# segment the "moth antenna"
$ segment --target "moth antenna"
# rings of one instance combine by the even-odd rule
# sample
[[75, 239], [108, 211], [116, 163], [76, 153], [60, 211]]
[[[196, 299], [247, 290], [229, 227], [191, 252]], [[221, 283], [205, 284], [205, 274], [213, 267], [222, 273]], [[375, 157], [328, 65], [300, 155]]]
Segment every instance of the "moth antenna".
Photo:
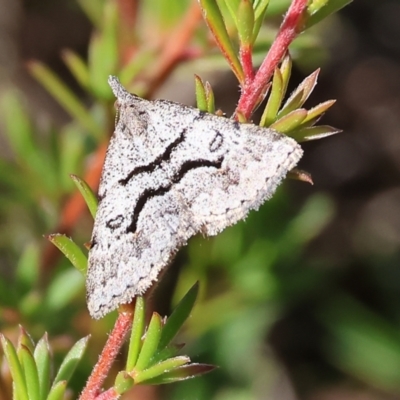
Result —
[[119, 104], [126, 102], [130, 102], [135, 99], [139, 99], [137, 96], [130, 93], [122, 86], [118, 78], [114, 76], [110, 75], [108, 79], [108, 82]]
[[119, 119], [120, 113], [120, 104], [118, 100], [116, 100], [114, 104], [115, 109], [116, 109], [115, 119], [114, 123], [116, 127]]

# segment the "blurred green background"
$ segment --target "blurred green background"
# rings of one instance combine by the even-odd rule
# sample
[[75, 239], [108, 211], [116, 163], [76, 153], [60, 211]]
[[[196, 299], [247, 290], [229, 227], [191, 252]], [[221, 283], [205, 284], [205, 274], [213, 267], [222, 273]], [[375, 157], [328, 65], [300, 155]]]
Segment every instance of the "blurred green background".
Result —
[[[152, 302], [155, 309], [165, 315], [197, 279], [201, 283], [201, 296], [179, 341], [187, 344], [184, 350], [195, 361], [220, 365], [218, 370], [200, 378], [170, 386], [136, 388], [123, 399], [189, 399], [242, 400], [263, 399], [360, 400], [400, 398], [400, 61], [400, 2], [393, 0], [357, 1], [302, 36], [292, 49], [294, 64], [291, 82], [294, 88], [317, 67], [322, 66], [319, 82], [307, 105], [314, 105], [331, 98], [339, 100], [322, 121], [344, 130], [343, 134], [303, 145], [305, 155], [299, 166], [313, 175], [314, 186], [288, 179], [269, 202], [245, 220], [214, 238], [195, 237], [179, 254], [157, 289]], [[78, 2], [63, 0], [0, 0], [0, 262], [0, 330], [11, 338], [15, 337], [20, 323], [38, 340], [47, 330], [57, 362], [77, 339], [91, 332], [90, 353], [75, 374], [71, 386], [77, 393], [88, 375], [116, 315], [110, 315], [100, 321], [91, 321], [85, 308], [84, 279], [42, 236], [54, 232], [70, 234], [81, 246], [90, 239], [92, 220], [79, 200], [69, 174], [78, 174], [96, 187], [103, 151], [114, 124], [112, 92], [106, 87], [106, 72], [125, 64], [124, 77], [135, 77], [132, 91], [194, 105], [194, 73], [212, 82], [218, 107], [228, 114], [234, 109], [238, 95], [238, 86], [219, 53], [207, 53], [209, 39], [201, 20], [188, 51], [204, 51], [204, 56], [177, 63], [157, 83], [157, 52], [165, 36], [184, 21], [186, 2], [82, 0]], [[264, 55], [289, 1], [272, 1], [269, 20], [259, 39], [255, 59]], [[68, 89], [57, 102], [32, 75], [50, 81], [46, 70], [33, 59], [45, 63]], [[112, 6], [130, 4], [130, 11], [121, 22]], [[7, 382], [0, 382], [0, 400], [8, 399]], [[76, 55], [90, 65], [85, 71]], [[71, 75], [71, 64], [81, 81]]]

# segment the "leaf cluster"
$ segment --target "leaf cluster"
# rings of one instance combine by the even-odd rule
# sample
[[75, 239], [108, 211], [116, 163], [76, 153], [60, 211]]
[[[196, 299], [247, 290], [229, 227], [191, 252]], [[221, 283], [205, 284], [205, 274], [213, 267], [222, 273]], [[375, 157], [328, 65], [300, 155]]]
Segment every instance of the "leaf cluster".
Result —
[[[101, 8], [94, 0], [80, 0], [79, 3], [94, 26], [87, 61], [71, 50], [62, 52], [63, 60], [80, 86], [95, 101], [90, 107], [47, 66], [37, 61], [28, 63], [29, 70], [71, 117], [71, 123], [59, 130], [47, 125], [45, 146], [36, 137], [39, 129], [28, 117], [19, 96], [12, 92], [1, 100], [8, 141], [16, 159], [2, 163], [0, 171], [15, 169], [17, 174], [0, 173], [0, 183], [13, 194], [0, 207], [20, 207], [13, 215], [22, 214], [28, 208], [35, 217], [32, 224], [39, 232], [48, 231], [58, 218], [65, 222], [60, 231], [72, 232], [79, 218], [79, 213], [68, 219], [70, 209], [79, 204], [73, 195], [62, 209], [59, 204], [73, 190], [67, 175], [72, 171], [83, 171], [85, 155], [91, 152], [100, 159], [104, 154], [104, 141], [113, 129], [112, 94], [107, 85], [108, 74], [118, 75], [123, 85], [144, 96], [150, 96], [178, 65], [200, 59], [215, 61], [214, 51], [217, 46], [240, 84], [241, 96], [235, 115], [240, 122], [247, 122], [255, 109], [268, 97], [260, 124], [291, 136], [300, 142], [323, 137], [338, 132], [334, 128], [316, 125], [323, 113], [333, 104], [332, 99], [307, 110], [304, 105], [316, 84], [318, 70], [306, 78], [284, 103], [291, 70], [291, 60], [287, 53], [290, 42], [283, 42], [280, 34], [273, 41], [263, 17], [279, 15], [289, 2], [258, 1], [242, 0], [228, 1], [200, 0], [201, 10], [215, 42], [210, 42], [206, 32], [193, 29], [192, 39], [173, 54], [162, 52], [157, 44], [147, 45], [146, 37], [140, 37], [138, 19], [133, 18], [134, 10], [123, 13], [120, 2], [104, 1]], [[115, 399], [135, 384], [154, 384], [167, 383], [190, 378], [214, 369], [211, 365], [191, 363], [189, 357], [177, 355], [181, 347], [170, 343], [191, 312], [197, 293], [197, 286], [191, 289], [167, 320], [154, 313], [146, 329], [143, 298], [137, 298], [126, 368], [119, 373], [109, 393]], [[11, 308], [18, 304], [19, 315], [34, 321], [41, 314], [40, 322], [59, 320], [61, 313], [82, 291], [87, 262], [85, 251], [64, 233], [47, 236], [50, 241], [60, 249], [77, 270], [61, 268], [43, 293], [38, 291], [42, 261], [37, 246], [27, 246], [20, 260], [16, 275], [18, 291], [14, 292], [1, 280], [0, 295], [4, 300], [3, 304]], [[16, 348], [3, 336], [2, 343], [14, 384], [14, 392], [17, 399], [63, 399], [70, 372], [83, 355], [87, 338], [81, 339], [68, 354], [51, 384], [49, 372], [49, 345], [44, 337], [35, 346], [26, 333], [22, 332]], [[296, 24], [288, 27], [282, 24], [280, 32], [294, 32], [293, 39], [323, 18], [347, 4], [349, 0], [313, 0], [300, 12], [290, 8], [287, 15], [296, 16]], [[98, 200], [91, 189], [98, 176], [89, 168], [83, 179], [71, 176], [94, 218]], [[215, 98], [211, 85], [196, 75], [195, 81], [197, 103], [200, 110], [216, 113]], [[181, 32], [177, 30], [162, 43], [170, 50]], [[292, 45], [299, 53], [311, 43], [303, 38]], [[143, 12], [154, 18], [155, 11], [147, 4]], [[183, 15], [178, 15], [160, 26], [170, 26]], [[46, 211], [44, 218], [36, 215], [38, 204]], [[281, 54], [272, 51], [277, 47], [284, 49]], [[302, 219], [296, 227], [308, 225]], [[263, 60], [266, 49], [272, 48]], [[315, 233], [322, 224], [316, 224]], [[166, 8], [170, 2], [163, 2]], [[14, 246], [21, 251], [18, 243]]]

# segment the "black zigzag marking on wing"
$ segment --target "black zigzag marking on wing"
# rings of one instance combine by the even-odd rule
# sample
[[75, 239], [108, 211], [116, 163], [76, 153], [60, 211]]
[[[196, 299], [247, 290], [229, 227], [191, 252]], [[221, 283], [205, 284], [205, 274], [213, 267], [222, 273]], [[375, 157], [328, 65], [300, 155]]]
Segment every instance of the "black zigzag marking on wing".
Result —
[[220, 157], [217, 161], [201, 160], [193, 160], [187, 161], [182, 164], [181, 168], [173, 177], [170, 184], [161, 187], [156, 189], [149, 189], [145, 190], [139, 198], [135, 206], [132, 218], [132, 223], [128, 226], [127, 231], [132, 233], [136, 232], [138, 219], [141, 212], [145, 205], [147, 201], [156, 196], [162, 196], [170, 190], [174, 184], [179, 183], [188, 172], [195, 169], [203, 167], [212, 167], [218, 169], [222, 167], [223, 157]]
[[174, 149], [181, 143], [185, 140], [186, 129], [184, 129], [176, 140], [170, 144], [169, 144], [164, 153], [160, 155], [150, 163], [145, 165], [139, 166], [135, 168], [124, 178], [119, 180], [119, 183], [124, 186], [135, 176], [141, 173], [146, 172], [153, 172], [159, 164], [163, 161], [169, 161], [169, 160]]

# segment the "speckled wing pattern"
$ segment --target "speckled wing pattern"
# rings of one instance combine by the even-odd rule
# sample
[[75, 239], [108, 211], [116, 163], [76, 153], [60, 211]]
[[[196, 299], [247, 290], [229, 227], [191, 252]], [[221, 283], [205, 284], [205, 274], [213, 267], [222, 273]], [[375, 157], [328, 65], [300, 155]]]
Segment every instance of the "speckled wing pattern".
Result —
[[131, 302], [134, 297], [143, 293], [150, 287], [178, 250], [192, 236], [200, 232], [207, 235], [215, 235], [227, 227], [246, 217], [250, 210], [255, 209], [272, 196], [280, 182], [302, 157], [302, 150], [294, 140], [272, 130], [249, 124], [241, 124], [233, 120], [202, 112], [200, 110], [165, 100], [147, 101], [127, 92], [115, 77], [109, 77], [109, 83], [117, 99], [119, 118], [108, 148], [99, 189], [99, 204], [92, 235], [87, 278], [87, 298], [89, 311], [92, 317], [99, 319], [122, 304]]

